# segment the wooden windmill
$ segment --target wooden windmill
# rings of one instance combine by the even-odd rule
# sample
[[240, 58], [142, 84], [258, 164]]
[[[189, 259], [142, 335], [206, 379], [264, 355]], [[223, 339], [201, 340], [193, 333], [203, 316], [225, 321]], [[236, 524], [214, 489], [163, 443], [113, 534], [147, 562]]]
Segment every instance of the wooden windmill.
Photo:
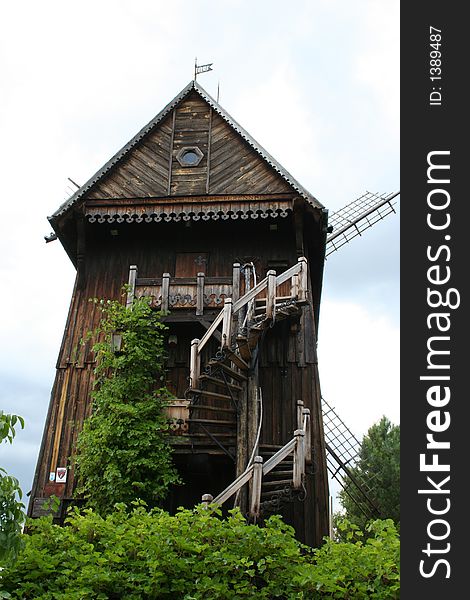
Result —
[[169, 312], [165, 319], [169, 329], [168, 385], [177, 400], [169, 408], [175, 462], [186, 485], [171, 491], [167, 509], [212, 500], [229, 507], [236, 503], [253, 521], [279, 511], [295, 529], [300, 540], [318, 546], [329, 527], [328, 469], [316, 349], [316, 339], [325, 255], [391, 211], [394, 196], [365, 195], [352, 209], [337, 212], [335, 232], [330, 233], [327, 210], [246, 132], [194, 80], [49, 218], [54, 231], [50, 239], [58, 237], [76, 268], [77, 275], [57, 366], [57, 371], [31, 495], [29, 515], [41, 515], [45, 499], [54, 494], [60, 498], [62, 514], [74, 499], [75, 479], [71, 458], [78, 433], [90, 410], [94, 358], [90, 345], [79, 343], [97, 325], [100, 316], [89, 297], [117, 299], [125, 282], [130, 286], [127, 302], [131, 310], [134, 297], [150, 296], [154, 307]]

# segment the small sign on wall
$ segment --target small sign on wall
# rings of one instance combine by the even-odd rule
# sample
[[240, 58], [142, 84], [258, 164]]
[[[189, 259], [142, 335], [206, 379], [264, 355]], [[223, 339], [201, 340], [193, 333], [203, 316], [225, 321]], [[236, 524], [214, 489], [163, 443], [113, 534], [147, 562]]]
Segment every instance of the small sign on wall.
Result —
[[49, 479], [50, 482], [54, 482], [56, 477], [56, 473], [54, 472], [50, 472]]
[[63, 467], [58, 467], [56, 470], [56, 482], [59, 483], [65, 483], [67, 479], [67, 468]]

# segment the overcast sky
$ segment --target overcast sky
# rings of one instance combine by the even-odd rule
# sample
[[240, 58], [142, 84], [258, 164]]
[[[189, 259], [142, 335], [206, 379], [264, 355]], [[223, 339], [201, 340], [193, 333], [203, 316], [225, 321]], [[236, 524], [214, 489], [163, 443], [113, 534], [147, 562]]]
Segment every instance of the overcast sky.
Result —
[[[399, 0], [299, 0], [291, 3], [275, 0], [180, 1], [146, 0], [83, 0], [79, 3], [22, 1], [3, 5], [0, 26], [0, 115], [2, 188], [1, 253], [0, 409], [25, 416], [26, 429], [18, 434], [13, 447], [0, 446], [0, 464], [19, 478], [25, 493], [30, 490], [74, 279], [74, 270], [59, 242], [45, 244], [43, 236], [51, 231], [47, 219], [67, 197], [67, 177], [83, 184], [192, 79], [195, 56], [200, 64], [214, 62], [214, 71], [198, 76], [198, 82], [215, 98], [220, 83], [220, 104], [307, 189], [332, 213], [368, 191], [383, 193], [399, 190]], [[359, 438], [384, 414], [399, 424], [399, 216], [392, 215], [330, 257], [326, 263], [319, 337], [320, 371], [323, 395]]]

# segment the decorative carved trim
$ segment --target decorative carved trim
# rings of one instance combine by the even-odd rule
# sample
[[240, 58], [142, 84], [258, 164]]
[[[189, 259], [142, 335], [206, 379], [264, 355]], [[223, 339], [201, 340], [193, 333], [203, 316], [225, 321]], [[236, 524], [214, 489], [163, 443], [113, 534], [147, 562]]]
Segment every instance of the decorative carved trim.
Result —
[[226, 220], [235, 220], [239, 219], [246, 220], [250, 219], [285, 218], [292, 212], [291, 209], [268, 209], [226, 211], [220, 210], [216, 211], [212, 210], [193, 212], [191, 210], [178, 212], [173, 212], [155, 209], [150, 212], [138, 214], [129, 212], [117, 213], [112, 208], [108, 210], [104, 208], [92, 208], [86, 212], [85, 217], [91, 223], [137, 223], [193, 221]]

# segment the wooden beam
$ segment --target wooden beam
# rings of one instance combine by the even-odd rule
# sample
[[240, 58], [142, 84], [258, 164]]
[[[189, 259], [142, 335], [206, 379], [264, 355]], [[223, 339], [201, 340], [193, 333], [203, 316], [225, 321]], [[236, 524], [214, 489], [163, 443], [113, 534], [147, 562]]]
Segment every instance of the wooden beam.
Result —
[[204, 284], [205, 274], [202, 272], [198, 272], [197, 275], [196, 304], [196, 315], [203, 315], [204, 307]]
[[266, 475], [288, 456], [290, 454], [291, 454], [296, 444], [296, 439], [294, 438], [287, 443], [271, 457], [266, 462], [263, 467], [263, 475]]
[[294, 438], [296, 442], [294, 449], [293, 481], [293, 485], [295, 489], [300, 489], [302, 485], [302, 478], [304, 474], [305, 470], [304, 445], [304, 438], [305, 434], [303, 429], [297, 429], [294, 433]]
[[138, 273], [138, 269], [137, 265], [131, 265], [129, 268], [128, 289], [126, 303], [126, 308], [131, 310], [135, 295], [136, 281]]
[[259, 518], [260, 514], [260, 506], [262, 483], [263, 459], [261, 456], [257, 456], [254, 458], [253, 471], [253, 476], [251, 488], [250, 511], [250, 516], [255, 519]]
[[233, 263], [232, 288], [232, 299], [234, 303], [239, 299], [240, 295], [240, 263]]
[[212, 115], [213, 111], [210, 107], [209, 119], [208, 140], [207, 145], [208, 143], [207, 154], [207, 164], [206, 187], [206, 194], [209, 194], [210, 180], [211, 153], [211, 149], [212, 143], [211, 144], [212, 128]]
[[304, 208], [303, 203], [301, 204], [297, 198], [294, 202], [294, 206], [293, 215], [295, 232], [296, 248], [297, 256], [299, 257], [304, 255], [303, 231], [304, 225]]
[[304, 402], [301, 400], [297, 400], [296, 404], [297, 408], [297, 429], [303, 429], [303, 416]]
[[222, 328], [222, 346], [230, 346], [231, 344], [232, 317], [233, 311], [232, 309], [233, 305], [231, 298], [226, 298], [224, 304], [224, 312]]
[[291, 282], [291, 297], [295, 299], [298, 297], [299, 287], [299, 275], [295, 273], [292, 277]]
[[[246, 448], [247, 456], [250, 457], [254, 455], [252, 454], [258, 455], [259, 451], [257, 446], [260, 442], [257, 438], [260, 413], [259, 390], [259, 373], [258, 362], [255, 357], [253, 362], [253, 366], [250, 370], [247, 385], [247, 412], [248, 416], [247, 421], [247, 429]], [[255, 351], [255, 352], [259, 352], [259, 346]]]
[[269, 270], [267, 274], [267, 287], [266, 310], [266, 316], [269, 320], [274, 318], [275, 305], [276, 297], [276, 270]]
[[211, 325], [204, 335], [201, 339], [199, 344], [199, 348], [198, 352], [201, 353], [202, 349], [207, 342], [213, 334], [216, 329], [223, 320], [225, 313], [223, 308], [213, 321]]
[[299, 288], [298, 297], [299, 301], [303, 301], [307, 300], [308, 288], [308, 266], [307, 259], [303, 256], [298, 259], [299, 268], [300, 266], [299, 273]]
[[76, 225], [77, 231], [77, 289], [81, 290], [84, 287], [86, 279], [86, 247], [85, 224], [85, 218], [82, 213], [77, 215]]
[[204, 494], [202, 497], [202, 502], [201, 502], [204, 508], [207, 509], [209, 505], [213, 502], [213, 496], [210, 494]]
[[253, 470], [253, 466], [251, 466], [243, 473], [229, 486], [214, 499], [214, 503], [220, 504], [221, 505], [240, 489], [251, 479]]
[[199, 377], [199, 372], [200, 358], [198, 348], [199, 342], [200, 340], [196, 338], [191, 341], [190, 360], [190, 388], [197, 389]]
[[303, 411], [303, 416], [306, 424], [305, 429], [305, 448], [304, 446], [305, 454], [305, 460], [306, 464], [312, 464], [312, 443], [311, 436], [312, 434], [310, 414], [310, 409], [304, 407]]
[[[65, 371], [62, 383], [62, 387], [58, 405], [55, 425], [54, 430], [54, 437], [52, 449], [52, 454], [50, 463], [49, 472], [56, 471], [58, 464], [58, 459], [60, 454], [61, 440], [62, 438], [65, 407], [68, 396], [69, 381], [71, 374], [71, 367], [69, 366]], [[59, 466], [65, 466], [64, 464]]]
[[167, 196], [171, 196], [171, 188], [172, 172], [173, 152], [174, 140], [175, 130], [175, 126], [176, 110], [174, 108], [172, 118], [172, 123], [170, 143], [169, 153], [168, 166], [168, 173], [167, 192]]
[[170, 275], [169, 273], [165, 273], [163, 274], [162, 283], [162, 291], [161, 289], [162, 297], [162, 305], [161, 307], [163, 312], [167, 312], [169, 307], [169, 295], [170, 279]]
[[[247, 394], [247, 383], [246, 381], [242, 383], [242, 390], [239, 394], [238, 399], [239, 406], [237, 422], [237, 445], [236, 450], [237, 454], [236, 461], [236, 472], [237, 476], [241, 475], [244, 471], [248, 462], [247, 439], [247, 423], [248, 417]], [[247, 495], [247, 489], [241, 489], [235, 499], [234, 505], [240, 508], [243, 515], [248, 511]]]

